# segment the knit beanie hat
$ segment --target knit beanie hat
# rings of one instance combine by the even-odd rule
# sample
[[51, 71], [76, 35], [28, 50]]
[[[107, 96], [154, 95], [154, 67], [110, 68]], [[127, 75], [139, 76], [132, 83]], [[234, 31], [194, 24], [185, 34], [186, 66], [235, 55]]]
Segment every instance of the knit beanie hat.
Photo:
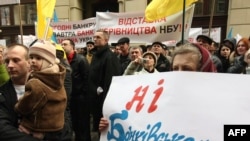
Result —
[[50, 65], [50, 64], [54, 65], [52, 64], [58, 64], [59, 62], [59, 61], [56, 57], [56, 48], [50, 43], [52, 42], [41, 40], [36, 42], [29, 48], [29, 55], [32, 54], [37, 55], [41, 57], [47, 61], [47, 62], [48, 63], [44, 62], [43, 62], [45, 66], [44, 67], [48, 64], [47, 63]]
[[154, 52], [148, 51], [146, 52], [142, 55], [143, 59], [146, 55], [151, 55], [153, 58], [155, 63], [155, 67], [157, 64], [157, 57]]

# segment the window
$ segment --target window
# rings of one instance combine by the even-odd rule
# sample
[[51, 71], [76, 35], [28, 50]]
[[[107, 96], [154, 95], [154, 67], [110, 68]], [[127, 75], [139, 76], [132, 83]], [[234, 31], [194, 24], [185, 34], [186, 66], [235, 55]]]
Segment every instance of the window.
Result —
[[195, 4], [194, 15], [197, 16], [203, 15], [203, 3], [202, 2], [198, 2]]
[[[195, 5], [194, 16], [201, 16], [210, 15], [211, 13], [213, 0], [198, 0]], [[226, 0], [215, 0], [214, 7], [214, 15], [228, 14], [227, 13], [227, 4]]]
[[[21, 21], [23, 25], [34, 25], [34, 23], [37, 19], [36, 4], [34, 3], [32, 4], [28, 4], [16, 5], [4, 6], [0, 7], [1, 27], [2, 26], [7, 26], [20, 25], [20, 23]], [[21, 9], [21, 13], [20, 11]], [[21, 15], [21, 19], [20, 17]]]
[[225, 0], [217, 0], [215, 4], [215, 14], [226, 14], [227, 13], [226, 9], [226, 5]]
[[1, 24], [2, 26], [6, 26], [11, 25], [10, 20], [10, 7], [8, 6], [3, 6], [5, 7], [0, 7], [1, 20]]
[[[19, 5], [14, 5], [14, 25], [20, 25], [20, 21], [24, 25], [29, 25], [31, 24], [32, 26], [37, 19], [36, 9], [36, 5], [34, 4], [24, 4], [26, 5], [21, 5], [21, 14], [19, 14], [20, 12], [19, 13], [20, 9], [19, 11]], [[21, 17], [21, 21], [20, 20], [20, 15]]]

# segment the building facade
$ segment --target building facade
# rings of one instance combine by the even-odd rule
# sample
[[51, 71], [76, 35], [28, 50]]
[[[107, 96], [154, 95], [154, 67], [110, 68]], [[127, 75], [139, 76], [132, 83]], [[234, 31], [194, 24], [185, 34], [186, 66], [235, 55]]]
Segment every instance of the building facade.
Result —
[[[196, 3], [195, 12], [192, 23], [192, 28], [199, 27], [205, 28], [220, 27], [221, 29], [221, 39], [227, 38], [227, 34], [232, 27], [233, 31], [233, 36], [239, 34], [245, 37], [250, 36], [248, 31], [250, 24], [250, 19], [248, 18], [250, 13], [250, 0], [200, 0]], [[140, 11], [144, 11], [146, 7], [151, 0], [57, 0], [55, 9], [58, 17], [59, 21], [75, 21], [84, 19], [92, 17], [95, 17], [96, 11], [103, 12], [109, 11], [112, 12], [125, 12]], [[17, 35], [35, 35], [36, 7], [36, 0], [20, 0], [21, 4], [4, 5], [0, 5], [0, 40], [2, 39], [6, 40], [6, 45], [17, 41]], [[212, 14], [212, 8], [214, 12]]]

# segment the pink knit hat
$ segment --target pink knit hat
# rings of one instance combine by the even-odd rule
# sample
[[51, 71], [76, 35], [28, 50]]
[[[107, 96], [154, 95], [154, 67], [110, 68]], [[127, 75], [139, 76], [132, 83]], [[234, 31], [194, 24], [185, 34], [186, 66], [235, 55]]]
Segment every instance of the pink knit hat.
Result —
[[59, 62], [59, 61], [56, 57], [56, 48], [50, 43], [52, 42], [41, 40], [39, 40], [33, 44], [29, 49], [29, 56], [30, 54], [37, 55], [43, 58], [47, 61], [52, 64], [58, 64]]

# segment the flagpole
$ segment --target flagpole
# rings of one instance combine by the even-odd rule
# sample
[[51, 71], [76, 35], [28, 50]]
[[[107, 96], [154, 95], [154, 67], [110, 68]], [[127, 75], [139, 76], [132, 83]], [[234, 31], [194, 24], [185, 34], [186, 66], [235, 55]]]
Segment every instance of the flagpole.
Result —
[[45, 29], [44, 36], [44, 40], [47, 40], [47, 36], [48, 32], [50, 25], [49, 27], [51, 20], [51, 18], [47, 18], [46, 22], [47, 20], [47, 23]]
[[20, 0], [18, 5], [19, 9], [19, 16], [20, 28], [21, 40], [21, 44], [23, 44], [23, 32], [22, 19], [21, 11], [21, 7]]
[[184, 35], [185, 21], [185, 12], [186, 0], [183, 0], [183, 10], [182, 23], [182, 38], [181, 41], [183, 45], [184, 43]]
[[212, 0], [212, 5], [210, 18], [209, 29], [208, 37], [209, 36], [210, 38], [210, 34], [212, 26], [213, 18], [214, 14], [214, 10], [215, 0]]

